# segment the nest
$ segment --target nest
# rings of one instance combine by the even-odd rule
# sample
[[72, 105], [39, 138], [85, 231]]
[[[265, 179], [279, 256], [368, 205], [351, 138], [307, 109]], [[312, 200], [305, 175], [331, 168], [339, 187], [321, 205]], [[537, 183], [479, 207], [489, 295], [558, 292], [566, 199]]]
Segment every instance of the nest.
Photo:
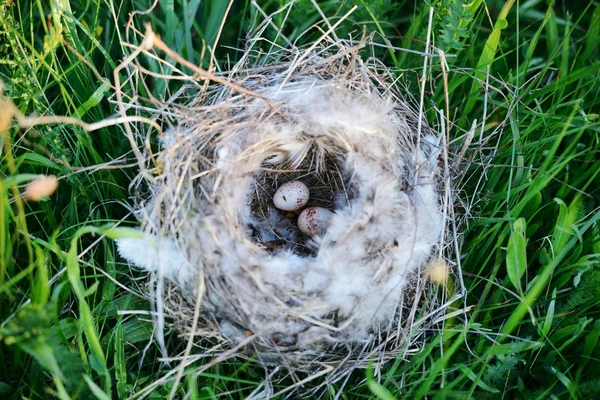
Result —
[[[314, 46], [299, 54], [297, 50], [268, 55], [247, 53], [241, 62], [223, 76], [227, 83], [188, 86], [174, 99], [164, 103], [153, 117], [169, 128], [160, 136], [160, 153], [152, 155], [159, 172], [137, 206], [144, 237], [118, 240], [120, 254], [135, 265], [151, 272], [159, 284], [149, 292], [159, 312], [200, 350], [227, 357], [252, 357], [269, 369], [282, 365], [294, 373], [324, 371], [339, 380], [353, 369], [407, 356], [424, 333], [442, 319], [447, 307], [461, 292], [441, 306], [436, 287], [423, 281], [426, 264], [441, 257], [445, 244], [445, 198], [449, 197], [446, 172], [438, 165], [444, 147], [441, 136], [429, 127], [413, 103], [400, 92], [391, 74], [372, 58], [363, 60], [358, 52], [365, 43], [337, 42], [336, 47]], [[310, 188], [309, 206], [322, 207], [334, 212], [323, 235], [309, 237], [298, 231], [297, 213], [282, 212], [273, 205], [273, 194], [284, 182], [302, 181]]]

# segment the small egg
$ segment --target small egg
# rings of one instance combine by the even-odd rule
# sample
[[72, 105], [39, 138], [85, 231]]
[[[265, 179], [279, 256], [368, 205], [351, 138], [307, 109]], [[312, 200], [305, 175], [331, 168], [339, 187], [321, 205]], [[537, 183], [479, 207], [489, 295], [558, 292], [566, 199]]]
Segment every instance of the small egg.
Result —
[[285, 211], [295, 211], [300, 209], [306, 205], [309, 199], [309, 188], [303, 183], [299, 181], [290, 181], [280, 186], [274, 194], [273, 199], [274, 206], [280, 210]]
[[298, 218], [298, 226], [301, 232], [309, 236], [319, 236], [324, 234], [334, 213], [322, 207], [308, 207], [302, 211]]

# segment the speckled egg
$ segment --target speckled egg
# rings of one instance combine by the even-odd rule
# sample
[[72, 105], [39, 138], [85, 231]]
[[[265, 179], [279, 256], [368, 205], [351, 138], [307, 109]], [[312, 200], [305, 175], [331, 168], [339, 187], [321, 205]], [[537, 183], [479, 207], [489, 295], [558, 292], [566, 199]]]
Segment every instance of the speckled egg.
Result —
[[298, 218], [298, 227], [301, 232], [309, 236], [322, 236], [326, 231], [330, 220], [334, 214], [331, 211], [321, 207], [308, 207], [302, 211]]
[[309, 199], [309, 188], [303, 183], [299, 181], [290, 181], [280, 186], [274, 194], [273, 199], [274, 206], [278, 209], [284, 211], [297, 211], [306, 205]]

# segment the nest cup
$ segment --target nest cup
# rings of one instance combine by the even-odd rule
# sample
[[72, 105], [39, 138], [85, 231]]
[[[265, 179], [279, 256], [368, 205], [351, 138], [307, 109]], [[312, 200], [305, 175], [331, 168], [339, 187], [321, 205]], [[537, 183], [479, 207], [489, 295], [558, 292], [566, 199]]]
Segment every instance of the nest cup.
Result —
[[[278, 62], [255, 67], [257, 58], [248, 54], [226, 77], [237, 86], [216, 83], [202, 90], [198, 85], [186, 88], [189, 98], [166, 103], [157, 117], [169, 128], [161, 138], [160, 171], [138, 209], [145, 238], [118, 240], [120, 254], [139, 267], [154, 273], [161, 285], [151, 291], [152, 300], [164, 308], [167, 320], [185, 334], [193, 334], [198, 348], [232, 352], [232, 356], [254, 357], [264, 366], [283, 364], [294, 370], [312, 371], [325, 365], [332, 371], [347, 370], [408, 355], [410, 345], [446, 311], [437, 303], [434, 291], [422, 281], [421, 267], [442, 252], [445, 219], [441, 199], [446, 195], [443, 174], [438, 166], [441, 147], [437, 135], [426, 124], [373, 59], [362, 60], [357, 46], [338, 44], [338, 51], [316, 46], [298, 58], [296, 53], [277, 53]], [[273, 195], [282, 184], [296, 180], [305, 183], [311, 191], [308, 206], [319, 206], [334, 212], [323, 235], [308, 237], [298, 230], [297, 213], [282, 212], [273, 205]]]

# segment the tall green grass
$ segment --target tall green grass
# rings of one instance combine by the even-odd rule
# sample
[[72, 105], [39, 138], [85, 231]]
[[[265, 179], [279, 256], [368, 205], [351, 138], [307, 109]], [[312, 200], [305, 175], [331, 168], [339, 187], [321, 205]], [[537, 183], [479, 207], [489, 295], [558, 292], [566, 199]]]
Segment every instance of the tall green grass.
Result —
[[[475, 153], [460, 188], [464, 203], [455, 204], [456, 213], [472, 217], [461, 231], [462, 265], [471, 311], [430, 334], [421, 351], [408, 360], [391, 363], [377, 380], [370, 371], [356, 371], [344, 388], [342, 398], [577, 398], [600, 398], [600, 232], [599, 221], [600, 5], [597, 1], [553, 2], [542, 0], [477, 0], [469, 2], [435, 0], [432, 32], [435, 46], [448, 54], [448, 99], [453, 149], [459, 151], [474, 118], [486, 124], [475, 131], [474, 143], [491, 135], [499, 124], [506, 123], [502, 133], [495, 133], [482, 153]], [[166, 367], [152, 339], [153, 328], [146, 301], [139, 297], [135, 277], [118, 259], [111, 237], [122, 233], [109, 229], [120, 221], [134, 222], [125, 205], [132, 196], [128, 185], [136, 172], [125, 135], [118, 126], [90, 133], [72, 125], [48, 125], [22, 130], [14, 123], [1, 133], [5, 145], [0, 157], [0, 398], [127, 398], [163, 376]], [[0, 72], [4, 93], [23, 114], [70, 115], [94, 122], [113, 115], [111, 76], [126, 51], [120, 44], [129, 13], [150, 7], [149, 0], [4, 1], [0, 5]], [[241, 41], [254, 21], [263, 18], [247, 0], [234, 1], [216, 49], [212, 49], [228, 5], [226, 1], [160, 0], [156, 10], [137, 21], [149, 21], [169, 46], [197, 65], [210, 66], [210, 49], [215, 51], [216, 68], [225, 69], [240, 56]], [[423, 51], [429, 10], [423, 2], [379, 0], [328, 1], [318, 2], [325, 16], [341, 16], [356, 4], [357, 10], [340, 28], [338, 35], [359, 34], [361, 28], [387, 37], [394, 46]], [[189, 374], [176, 390], [176, 397], [236, 399], [248, 394], [262, 382], [264, 372], [245, 362], [229, 361], [198, 375]], [[416, 93], [422, 58], [406, 52], [381, 50], [377, 57], [398, 71], [403, 84]], [[32, 175], [54, 174], [62, 178], [56, 194], [39, 203], [19, 201], [17, 194]], [[300, 33], [321, 18], [309, 1], [298, 1], [282, 29], [290, 40], [311, 41]], [[446, 110], [446, 97], [438, 58], [429, 65], [431, 81], [424, 100], [430, 121], [439, 117], [433, 107]], [[167, 334], [167, 347], [173, 355], [183, 348], [173, 332]], [[120, 167], [80, 171], [121, 157]], [[266, 12], [282, 7], [286, 0], [259, 2]], [[169, 383], [157, 388], [150, 397], [165, 398], [171, 390]], [[157, 85], [152, 94], [160, 99], [176, 88]], [[273, 20], [279, 27], [284, 23], [282, 13]], [[340, 390], [339, 384], [330, 388], [331, 397]], [[120, 310], [141, 310], [136, 316]]]

